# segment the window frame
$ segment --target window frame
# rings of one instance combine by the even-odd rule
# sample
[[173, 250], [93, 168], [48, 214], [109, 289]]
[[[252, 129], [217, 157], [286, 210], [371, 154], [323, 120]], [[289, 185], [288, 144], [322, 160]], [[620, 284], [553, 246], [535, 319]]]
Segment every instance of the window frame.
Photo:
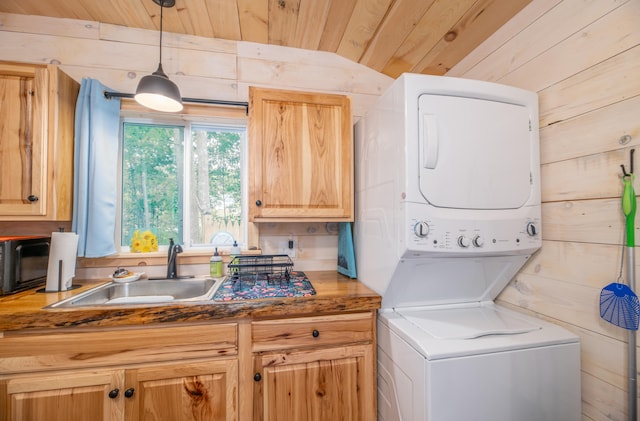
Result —
[[[202, 127], [210, 126], [221, 127], [227, 126], [233, 129], [244, 128], [245, 135], [242, 140], [241, 167], [242, 178], [241, 183], [243, 207], [242, 222], [245, 226], [241, 247], [244, 250], [259, 250], [259, 233], [256, 225], [248, 220], [248, 138], [248, 119], [245, 109], [198, 104], [196, 105], [186, 104], [182, 112], [178, 113], [165, 113], [157, 112], [147, 109], [132, 101], [126, 100], [121, 103], [120, 124], [119, 155], [117, 173], [118, 180], [117, 217], [114, 235], [119, 256], [138, 256], [142, 254], [129, 251], [129, 246], [121, 245], [122, 178], [122, 131], [125, 122], [145, 124], [172, 125], [184, 126], [185, 134], [184, 151], [190, 150], [191, 138], [191, 126]], [[196, 255], [213, 253], [215, 246], [206, 246], [189, 247], [185, 245], [184, 255]], [[190, 165], [184, 165], [184, 184], [191, 183]], [[163, 245], [158, 248], [158, 253], [166, 253], [167, 245]], [[184, 226], [190, 223], [188, 212], [186, 212]], [[220, 252], [225, 253], [229, 247], [218, 247]]]

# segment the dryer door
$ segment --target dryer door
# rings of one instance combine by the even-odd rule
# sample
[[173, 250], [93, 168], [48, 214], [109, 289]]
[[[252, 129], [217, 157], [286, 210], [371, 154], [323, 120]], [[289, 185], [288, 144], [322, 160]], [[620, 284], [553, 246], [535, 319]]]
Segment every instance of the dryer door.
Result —
[[435, 207], [465, 209], [514, 209], [522, 207], [532, 194], [531, 172], [533, 144], [529, 113], [527, 107], [482, 99], [426, 94], [419, 96], [419, 158], [420, 165], [419, 180], [421, 195]]

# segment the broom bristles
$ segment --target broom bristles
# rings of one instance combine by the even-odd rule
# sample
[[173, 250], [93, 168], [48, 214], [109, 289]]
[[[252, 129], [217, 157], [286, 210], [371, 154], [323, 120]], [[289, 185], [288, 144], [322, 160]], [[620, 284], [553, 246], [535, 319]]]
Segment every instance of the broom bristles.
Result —
[[612, 283], [603, 288], [600, 295], [600, 316], [605, 320], [617, 326], [630, 330], [638, 330], [640, 319], [640, 301], [636, 295], [627, 285], [618, 283]]

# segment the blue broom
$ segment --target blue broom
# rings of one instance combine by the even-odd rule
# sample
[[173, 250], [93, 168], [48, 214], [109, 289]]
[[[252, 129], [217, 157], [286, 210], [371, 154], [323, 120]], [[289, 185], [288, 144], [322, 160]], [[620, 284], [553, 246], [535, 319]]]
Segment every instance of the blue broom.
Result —
[[[600, 316], [605, 320], [617, 326], [630, 330], [638, 330], [640, 318], [640, 303], [638, 298], [630, 286], [619, 282], [614, 282], [603, 288], [600, 295]], [[624, 189], [622, 197], [622, 207], [625, 218], [625, 223], [626, 229], [625, 233], [626, 241], [627, 269], [629, 285], [633, 285], [634, 279], [634, 257], [635, 243], [634, 222], [636, 210], [636, 199], [633, 184], [634, 177], [632, 164], [630, 174], [627, 174], [623, 167], [623, 181]], [[622, 277], [620, 272], [619, 280]]]
[[[633, 156], [635, 149], [630, 150], [630, 174], [626, 173], [624, 165], [621, 165], [623, 174], [623, 182], [624, 188], [622, 198], [622, 207], [625, 218], [625, 238], [627, 261], [627, 278], [628, 286], [618, 282], [607, 285], [601, 292], [600, 299], [600, 314], [603, 319], [613, 324], [628, 330], [628, 421], [636, 421], [638, 412], [637, 405], [637, 380], [636, 357], [636, 332], [639, 324], [640, 304], [637, 296], [633, 291], [635, 280], [635, 241], [634, 224], [636, 209], [636, 198], [633, 186], [634, 177], [633, 172]], [[624, 256], [623, 252], [619, 281], [622, 277], [622, 269]]]

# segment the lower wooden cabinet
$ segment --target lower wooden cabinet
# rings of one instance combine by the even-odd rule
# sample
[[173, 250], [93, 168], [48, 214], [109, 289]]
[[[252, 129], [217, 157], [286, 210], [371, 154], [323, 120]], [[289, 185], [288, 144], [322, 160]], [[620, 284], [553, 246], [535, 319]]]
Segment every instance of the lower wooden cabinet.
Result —
[[208, 324], [160, 325], [156, 327], [138, 327], [91, 329], [56, 329], [31, 333], [15, 333], [0, 335], [0, 421], [91, 421], [98, 420], [121, 421], [238, 421], [238, 357], [237, 322], [222, 322]]
[[236, 359], [223, 359], [210, 362], [180, 364], [141, 368], [126, 371], [124, 395], [125, 405], [125, 419], [145, 421], [226, 421], [237, 420], [238, 367]]
[[0, 421], [271, 421], [371, 421], [377, 419], [376, 402], [375, 310], [362, 312], [253, 320], [219, 320], [215, 323], [96, 329], [55, 329], [50, 332], [0, 334]]
[[253, 421], [279, 421], [298, 420], [321, 421], [370, 421], [376, 419], [376, 402], [375, 311], [345, 314], [256, 321], [252, 323], [253, 381]]
[[123, 370], [76, 370], [70, 373], [51, 373], [39, 376], [17, 376], [4, 382], [8, 402], [3, 407], [8, 410], [3, 419], [14, 421], [86, 421], [90, 420], [173, 421], [189, 420], [198, 421], [226, 421], [237, 420], [237, 359], [219, 359], [212, 361], [155, 365]]
[[375, 404], [373, 383], [375, 379], [373, 369], [375, 363], [372, 345], [362, 345], [326, 349], [279, 353], [268, 353], [254, 357], [254, 421], [277, 421], [300, 420], [328, 421], [332, 420], [351, 421], [370, 421], [376, 419]]
[[[124, 403], [122, 399], [114, 398], [108, 398], [110, 394], [122, 387], [124, 379], [124, 370], [88, 370], [69, 373], [52, 373], [35, 376], [18, 376], [2, 382], [1, 387], [7, 391], [0, 400], [1, 412], [0, 419], [15, 421], [33, 421], [37, 420], [58, 421], [115, 420], [124, 419]], [[7, 402], [2, 402], [3, 397]]]

